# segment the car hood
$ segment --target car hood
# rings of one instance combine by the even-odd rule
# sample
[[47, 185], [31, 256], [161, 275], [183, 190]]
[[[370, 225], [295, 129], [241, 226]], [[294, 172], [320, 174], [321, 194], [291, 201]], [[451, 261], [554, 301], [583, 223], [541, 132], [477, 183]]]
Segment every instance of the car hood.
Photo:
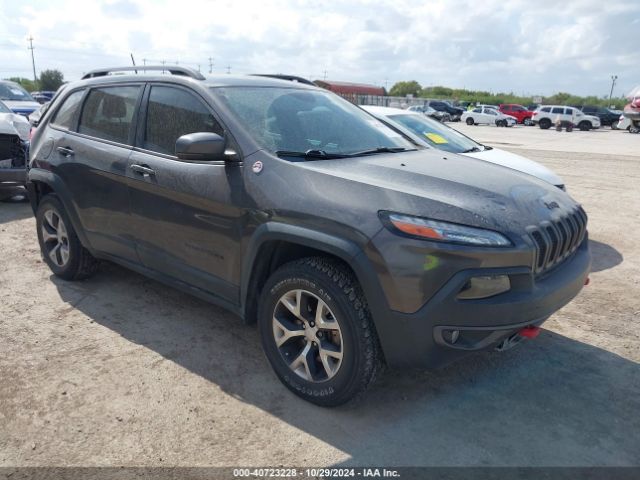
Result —
[[17, 135], [24, 141], [29, 140], [30, 125], [26, 118], [17, 114], [11, 113], [0, 113], [0, 134]]
[[493, 148], [477, 152], [464, 153], [463, 155], [479, 159], [516, 170], [536, 177], [556, 186], [564, 185], [563, 181], [560, 177], [550, 170], [542, 165], [519, 155], [515, 154], [497, 148]]
[[33, 101], [19, 101], [3, 100], [4, 104], [13, 111], [17, 113], [30, 113], [35, 110], [41, 107], [40, 103]]
[[527, 227], [545, 220], [556, 220], [578, 207], [575, 201], [563, 191], [535, 177], [483, 161], [455, 154], [425, 150], [395, 154], [382, 154], [346, 159], [299, 162], [294, 164], [307, 170], [307, 195], [318, 194], [325, 203], [324, 211], [338, 210], [345, 215], [345, 201], [354, 207], [353, 221], [366, 223], [366, 218], [355, 218], [358, 210], [371, 211], [389, 210], [407, 214], [509, 232], [519, 237], [526, 235]]

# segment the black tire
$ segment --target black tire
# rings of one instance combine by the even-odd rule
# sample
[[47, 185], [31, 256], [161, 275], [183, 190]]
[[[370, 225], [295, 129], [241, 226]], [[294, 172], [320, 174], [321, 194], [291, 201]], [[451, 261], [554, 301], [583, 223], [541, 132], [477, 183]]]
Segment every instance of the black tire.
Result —
[[587, 121], [584, 121], [579, 123], [578, 128], [582, 131], [587, 131], [591, 130], [592, 126], [592, 124], [591, 123]]
[[470, 125], [474, 125], [474, 119], [470, 117], [469, 116], [466, 120], [466, 124], [472, 126]]
[[[317, 405], [329, 407], [341, 405], [362, 395], [374, 380], [383, 363], [381, 350], [365, 297], [357, 281], [347, 267], [337, 261], [321, 257], [308, 257], [285, 264], [270, 277], [262, 291], [259, 303], [258, 322], [262, 344], [267, 358], [278, 377], [287, 388], [300, 397]], [[320, 381], [311, 381], [294, 372], [289, 366], [295, 361], [287, 362], [283, 353], [276, 344], [273, 319], [284, 295], [297, 290], [303, 290], [322, 300], [332, 313], [332, 317], [338, 323], [341, 337], [340, 347], [342, 354], [341, 362], [334, 376]], [[285, 345], [289, 342], [309, 342], [303, 337], [295, 337], [281, 345]], [[316, 369], [320, 357], [312, 353]]]
[[544, 118], [539, 121], [539, 127], [542, 129], [548, 129], [550, 128], [552, 124], [550, 120], [545, 118]]
[[[98, 267], [99, 263], [82, 245], [74, 229], [60, 200], [53, 194], [49, 194], [42, 198], [38, 206], [36, 213], [36, 222], [38, 239], [43, 259], [55, 275], [66, 280], [80, 280], [88, 278], [95, 273]], [[44, 238], [43, 230], [46, 221], [45, 216], [49, 211], [53, 211], [62, 222], [66, 230], [66, 244], [68, 251], [68, 258], [63, 265], [57, 265], [48, 253], [50, 249]]]

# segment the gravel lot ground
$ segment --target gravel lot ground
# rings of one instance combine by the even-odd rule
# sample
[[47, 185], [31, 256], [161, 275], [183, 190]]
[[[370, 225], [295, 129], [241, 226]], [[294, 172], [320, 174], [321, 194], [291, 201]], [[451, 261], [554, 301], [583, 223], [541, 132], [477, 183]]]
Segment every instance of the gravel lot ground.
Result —
[[69, 284], [54, 278], [40, 258], [32, 213], [27, 203], [0, 203], [0, 466], [105, 466], [109, 465], [180, 466], [476, 465], [547, 466], [640, 465], [640, 147], [640, 135], [611, 131], [561, 133], [522, 127], [510, 129], [460, 125], [460, 129], [481, 141], [519, 153], [549, 166], [563, 176], [570, 192], [589, 213], [593, 265], [592, 282], [574, 301], [552, 317], [540, 337], [508, 352], [475, 355], [439, 371], [386, 373], [360, 405], [329, 410], [315, 407], [294, 397], [276, 380], [261, 352], [257, 330], [220, 309], [121, 268], [106, 263], [92, 280]]

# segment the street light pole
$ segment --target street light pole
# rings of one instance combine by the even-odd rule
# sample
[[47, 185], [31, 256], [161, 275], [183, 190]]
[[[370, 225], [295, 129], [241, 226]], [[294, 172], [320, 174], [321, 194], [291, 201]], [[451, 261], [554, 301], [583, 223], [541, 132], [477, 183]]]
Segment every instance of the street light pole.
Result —
[[617, 75], [612, 75], [611, 77], [612, 83], [610, 92], [609, 101], [611, 102], [613, 90], [618, 77]]

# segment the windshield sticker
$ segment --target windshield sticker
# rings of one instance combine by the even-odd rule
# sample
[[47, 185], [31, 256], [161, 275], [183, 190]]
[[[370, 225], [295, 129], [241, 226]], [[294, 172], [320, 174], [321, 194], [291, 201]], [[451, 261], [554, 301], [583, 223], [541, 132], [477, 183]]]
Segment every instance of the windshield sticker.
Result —
[[445, 138], [438, 134], [429, 132], [425, 132], [424, 135], [435, 144], [447, 144], [448, 142]]
[[14, 95], [23, 96], [24, 96], [24, 92], [21, 92], [23, 91], [17, 89], [11, 88], [10, 90]]

